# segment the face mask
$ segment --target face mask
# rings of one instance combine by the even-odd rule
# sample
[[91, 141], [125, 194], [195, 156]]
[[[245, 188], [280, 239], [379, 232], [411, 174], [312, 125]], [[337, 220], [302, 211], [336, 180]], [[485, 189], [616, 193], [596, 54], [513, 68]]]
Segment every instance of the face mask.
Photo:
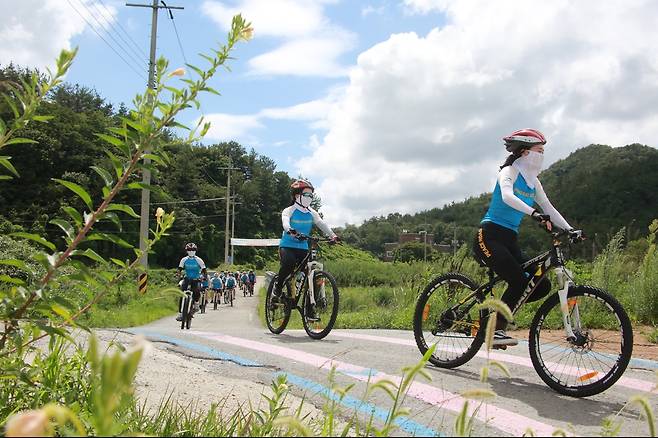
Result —
[[196, 253], [196, 251], [187, 251], [188, 256], [190, 257], [194, 257]]
[[306, 197], [301, 195], [297, 195], [299, 196], [296, 196], [296, 202], [303, 207], [307, 209], [309, 208], [312, 202], [312, 197]]
[[521, 157], [514, 161], [513, 165], [523, 176], [530, 188], [534, 188], [534, 182], [542, 168], [544, 156], [540, 152], [530, 151], [527, 155]]

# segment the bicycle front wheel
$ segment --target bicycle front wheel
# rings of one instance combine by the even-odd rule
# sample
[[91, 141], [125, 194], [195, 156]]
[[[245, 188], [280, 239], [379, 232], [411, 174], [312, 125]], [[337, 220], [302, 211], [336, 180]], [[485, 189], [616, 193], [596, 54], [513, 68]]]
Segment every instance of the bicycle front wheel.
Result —
[[415, 339], [421, 354], [425, 355], [431, 346], [436, 345], [435, 350], [429, 361], [437, 367], [446, 368], [455, 368], [467, 362], [477, 353], [484, 341], [486, 323], [488, 319], [488, 311], [479, 308], [482, 301], [474, 292], [478, 287], [473, 280], [459, 273], [449, 273], [440, 276], [433, 280], [425, 289], [418, 298], [413, 320]]
[[[277, 298], [273, 296], [275, 285], [278, 280], [278, 276], [274, 276], [268, 287], [265, 300], [265, 313], [267, 326], [270, 331], [275, 334], [279, 334], [284, 331], [289, 321], [291, 313], [291, 307], [287, 297], [279, 297]], [[291, 291], [290, 284], [286, 282], [287, 296], [291, 296]]]
[[626, 312], [615, 298], [603, 290], [587, 286], [578, 286], [570, 289], [568, 295], [568, 309], [571, 320], [571, 326], [577, 339], [568, 339], [564, 330], [563, 317], [558, 294], [554, 294], [544, 302], [535, 315], [530, 330], [529, 350], [533, 365], [539, 376], [549, 387], [562, 394], [575, 397], [585, 397], [597, 394], [610, 388], [622, 375], [626, 369], [631, 358], [633, 346], [633, 336], [631, 322]]
[[187, 321], [189, 313], [190, 313], [190, 306], [191, 298], [188, 294], [187, 296], [185, 296], [181, 302], [181, 329], [185, 329], [185, 325]]
[[335, 324], [338, 312], [339, 302], [339, 291], [335, 280], [332, 275], [324, 271], [317, 271], [314, 276], [314, 293], [315, 305], [313, 306], [311, 301], [308, 287], [305, 287], [303, 312], [302, 316], [304, 328], [309, 337], [317, 340], [322, 339], [327, 336]]

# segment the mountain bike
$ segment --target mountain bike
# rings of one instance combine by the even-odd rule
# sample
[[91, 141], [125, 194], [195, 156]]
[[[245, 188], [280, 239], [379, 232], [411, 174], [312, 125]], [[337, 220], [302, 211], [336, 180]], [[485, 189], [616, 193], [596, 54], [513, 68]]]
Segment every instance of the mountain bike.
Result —
[[338, 312], [339, 298], [339, 291], [335, 278], [328, 272], [323, 270], [323, 265], [316, 260], [319, 243], [334, 242], [329, 239], [321, 239], [303, 235], [298, 235], [299, 240], [308, 240], [311, 244], [311, 248], [304, 259], [284, 281], [283, 293], [281, 297], [276, 297], [272, 294], [279, 279], [277, 274], [273, 277], [268, 287], [265, 302], [265, 312], [268, 329], [275, 334], [279, 334], [284, 331], [289, 321], [293, 309], [298, 310], [302, 318], [303, 326], [309, 337], [318, 340], [327, 336], [334, 326]]
[[[566, 231], [551, 232], [552, 244], [551, 249], [522, 264], [524, 271], [530, 269], [534, 271], [519, 303], [512, 311], [516, 313], [551, 269], [555, 271], [559, 289], [549, 295], [535, 313], [530, 327], [529, 350], [533, 366], [540, 377], [549, 387], [562, 394], [574, 397], [586, 397], [600, 393], [611, 387], [624, 373], [632, 355], [633, 335], [630, 319], [620, 303], [609, 293], [599, 288], [575, 284], [572, 272], [565, 267], [564, 238], [570, 234]], [[466, 363], [474, 356], [483, 344], [490, 311], [480, 306], [492, 292], [495, 285], [503, 281], [490, 268], [488, 272], [489, 281], [479, 286], [470, 278], [460, 273], [447, 273], [435, 278], [420, 295], [417, 301], [413, 323], [416, 342], [421, 353], [425, 354], [431, 345], [436, 344], [436, 351], [428, 360], [437, 367], [454, 368]], [[570, 236], [569, 240], [574, 244], [579, 240]]]
[[191, 325], [191, 321], [193, 316], [193, 293], [192, 289], [191, 282], [189, 282], [185, 291], [184, 290], [185, 295], [181, 301], [181, 306], [180, 310], [182, 318], [181, 323], [181, 329], [190, 329]]

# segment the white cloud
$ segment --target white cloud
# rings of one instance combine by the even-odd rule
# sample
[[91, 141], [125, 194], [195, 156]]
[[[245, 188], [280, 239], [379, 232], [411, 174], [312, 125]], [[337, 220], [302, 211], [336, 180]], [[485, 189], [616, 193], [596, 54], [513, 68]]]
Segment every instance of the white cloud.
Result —
[[202, 5], [202, 11], [225, 30], [229, 29], [233, 15], [240, 13], [253, 24], [255, 39], [266, 37], [283, 40], [277, 48], [252, 58], [249, 62], [252, 74], [263, 75], [285, 75], [334, 77], [347, 75], [347, 69], [340, 64], [339, 58], [354, 45], [354, 34], [332, 23], [324, 12], [325, 5], [336, 2], [332, 0], [235, 0], [231, 6], [215, 0], [206, 0]]
[[22, 66], [41, 68], [52, 67], [57, 56], [62, 49], [70, 49], [72, 38], [82, 33], [87, 25], [78, 12], [90, 22], [95, 23], [90, 15], [92, 12], [102, 21], [104, 17], [111, 22], [116, 14], [116, 9], [110, 6], [105, 9], [94, 2], [89, 0], [82, 0], [83, 5], [76, 1], [77, 12], [66, 2], [58, 0], [4, 0], [2, 8], [2, 17], [0, 21], [0, 62], [4, 64], [12, 62]]
[[[288, 107], [266, 108], [255, 114], [239, 115], [220, 113], [214, 113], [204, 116], [206, 121], [211, 122], [211, 127], [205, 138], [222, 141], [249, 138], [252, 144], [255, 140], [253, 131], [264, 127], [263, 120], [291, 120], [308, 122], [311, 129], [320, 130], [328, 129], [327, 117], [330, 110], [337, 97], [336, 92], [340, 89], [334, 89], [326, 98], [306, 102]], [[309, 148], [316, 148], [319, 139], [315, 136], [310, 139]], [[273, 146], [281, 146], [287, 144], [287, 141], [278, 141]]]
[[393, 35], [360, 55], [343, 95], [333, 106], [327, 119], [330, 129], [311, 157], [301, 161], [300, 172], [322, 182], [319, 189], [327, 219], [334, 225], [360, 221], [373, 215], [428, 209], [493, 189], [497, 167], [506, 155], [500, 138], [517, 128], [534, 127], [548, 135], [547, 164], [591, 142], [618, 146], [638, 141], [655, 147], [658, 136], [658, 92], [658, 29], [652, 22], [658, 14], [658, 2], [651, 0], [600, 1], [536, 0], [406, 0], [407, 13], [444, 13], [446, 25], [421, 36], [411, 33]]
[[221, 141], [228, 141], [253, 137], [252, 132], [263, 127], [259, 121], [257, 116], [249, 115], [235, 115], [217, 113], [204, 116], [205, 121], [212, 124], [205, 138]]

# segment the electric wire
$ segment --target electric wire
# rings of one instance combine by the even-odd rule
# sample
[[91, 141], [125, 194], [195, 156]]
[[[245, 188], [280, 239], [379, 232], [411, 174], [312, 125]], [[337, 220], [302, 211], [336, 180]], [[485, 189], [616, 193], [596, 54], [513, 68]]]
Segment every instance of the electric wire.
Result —
[[164, 1], [161, 0], [161, 2], [165, 7], [169, 13], [169, 16], [174, 29], [175, 33], [181, 53], [183, 57], [185, 64], [189, 64], [188, 63], [179, 34], [174, 18], [173, 14], [171, 10]]
[[[143, 48], [139, 46], [125, 29], [121, 24], [121, 22], [117, 20], [116, 22], [119, 27], [124, 33], [132, 43], [141, 53], [147, 60], [149, 57], [143, 49]], [[104, 0], [97, 0], [102, 7], [111, 15], [110, 11], [109, 10], [103, 1]]]
[[[138, 65], [143, 68], [148, 68], [148, 64], [145, 63], [145, 61], [138, 56], [137, 57], [125, 49], [120, 41], [118, 41], [108, 27], [103, 23], [101, 21], [86, 3], [82, 0], [77, 0], [79, 4], [83, 7], [105, 33], [123, 52], [123, 53]], [[145, 65], [140, 65], [143, 63]]]
[[119, 53], [96, 29], [87, 19], [73, 4], [70, 0], [66, 0], [67, 2], [74, 10], [89, 26], [99, 37], [128, 67], [132, 69], [135, 73], [146, 81], [148, 80], [144, 74], [140, 72]]

